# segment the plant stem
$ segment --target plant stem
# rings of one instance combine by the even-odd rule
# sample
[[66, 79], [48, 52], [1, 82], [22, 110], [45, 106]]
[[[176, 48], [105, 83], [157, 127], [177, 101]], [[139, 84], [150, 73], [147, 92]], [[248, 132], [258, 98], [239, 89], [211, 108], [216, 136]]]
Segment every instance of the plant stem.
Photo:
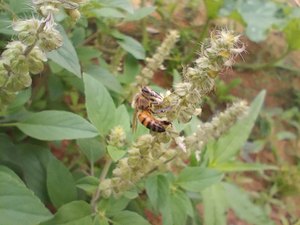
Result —
[[[48, 20], [48, 16], [40, 25], [37, 30], [36, 37], [36, 38], [33, 44], [29, 46], [27, 46], [24, 52], [25, 57], [26, 56], [30, 53], [37, 43], [38, 41], [38, 37], [39, 33], [41, 33], [44, 29]], [[49, 17], [51, 17], [50, 14]]]
[[288, 55], [290, 51], [288, 50], [286, 50], [280, 57], [267, 63], [261, 63], [247, 64], [243, 63], [239, 64], [235, 64], [233, 67], [238, 69], [247, 70], [251, 70], [256, 71], [264, 69], [268, 69], [274, 67], [280, 66], [280, 64], [284, 58]]
[[97, 202], [100, 197], [100, 187], [101, 183], [105, 178], [107, 174], [112, 163], [112, 161], [109, 157], [105, 163], [105, 164], [103, 168], [99, 178], [99, 184], [96, 191], [91, 200], [91, 204], [94, 212], [96, 213], [98, 209], [97, 208]]
[[10, 127], [18, 125], [16, 124], [18, 123], [5, 123], [1, 124], [0, 122], [0, 127]]

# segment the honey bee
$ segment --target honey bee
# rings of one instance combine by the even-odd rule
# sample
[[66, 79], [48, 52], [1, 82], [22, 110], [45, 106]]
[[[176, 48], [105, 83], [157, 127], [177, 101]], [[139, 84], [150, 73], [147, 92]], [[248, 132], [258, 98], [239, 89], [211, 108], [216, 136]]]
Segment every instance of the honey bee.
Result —
[[148, 87], [144, 86], [141, 90], [141, 92], [137, 94], [134, 98], [132, 105], [134, 108], [134, 112], [132, 128], [134, 132], [135, 131], [137, 124], [137, 119], [146, 127], [152, 131], [157, 132], [164, 132], [166, 127], [172, 123], [168, 122], [170, 121], [160, 120], [154, 117], [154, 106], [157, 105], [161, 104], [163, 100], [162, 96]]

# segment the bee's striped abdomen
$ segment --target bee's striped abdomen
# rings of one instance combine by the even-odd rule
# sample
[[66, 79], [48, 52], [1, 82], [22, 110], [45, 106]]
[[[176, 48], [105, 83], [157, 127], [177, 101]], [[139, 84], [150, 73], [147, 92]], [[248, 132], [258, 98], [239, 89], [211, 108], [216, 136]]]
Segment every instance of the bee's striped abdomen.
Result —
[[155, 132], [164, 132], [165, 130], [165, 129], [164, 125], [168, 125], [169, 124], [165, 124], [158, 120], [154, 118], [152, 114], [147, 111], [142, 111], [138, 114], [138, 118], [141, 123], [146, 127], [151, 130]]

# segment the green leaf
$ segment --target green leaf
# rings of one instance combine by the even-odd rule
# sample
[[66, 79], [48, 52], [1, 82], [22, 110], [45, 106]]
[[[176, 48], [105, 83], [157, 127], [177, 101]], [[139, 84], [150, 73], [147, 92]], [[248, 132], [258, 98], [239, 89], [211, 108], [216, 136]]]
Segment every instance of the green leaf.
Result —
[[70, 112], [49, 110], [36, 113], [32, 113], [27, 117], [23, 119], [15, 125], [21, 130], [21, 131], [30, 136], [37, 139], [44, 140], [59, 140], [70, 139], [85, 138], [94, 137], [98, 135], [98, 133], [94, 126], [86, 120], [79, 116]]
[[126, 84], [130, 84], [130, 83], [134, 82], [136, 76], [139, 72], [140, 70], [140, 66], [137, 59], [132, 56], [131, 54], [127, 54], [125, 57], [124, 62], [124, 72], [119, 77], [118, 75], [118, 80], [122, 83]]
[[77, 139], [77, 143], [81, 152], [87, 157], [89, 161], [94, 163], [105, 155], [105, 146], [104, 144], [100, 142], [100, 138], [98, 137], [94, 138], [82, 139]]
[[122, 9], [130, 13], [133, 13], [133, 6], [130, 0], [100, 0], [100, 3], [106, 6], [108, 6]]
[[110, 95], [104, 86], [97, 80], [88, 74], [84, 74], [83, 78], [85, 87], [86, 105], [88, 116], [91, 121], [103, 136], [107, 134], [110, 130], [114, 124], [115, 112], [115, 106], [112, 99]]
[[98, 204], [98, 208], [103, 211], [105, 211], [105, 214], [110, 217], [115, 215], [117, 214], [126, 208], [130, 201], [130, 199], [123, 197], [116, 198], [112, 197], [107, 199], [102, 199]]
[[199, 192], [212, 185], [222, 180], [223, 175], [222, 173], [215, 170], [205, 168], [195, 167], [186, 167], [186, 168], [182, 170], [178, 177], [177, 184], [184, 189], [190, 191], [195, 192]]
[[205, 6], [206, 4], [207, 16], [209, 19], [213, 19], [217, 17], [220, 9], [223, 5], [223, 0], [204, 0]]
[[212, 165], [222, 163], [227, 161], [236, 155], [240, 149], [244, 144], [248, 138], [253, 127], [256, 119], [262, 107], [266, 92], [262, 90], [254, 100], [251, 105], [248, 114], [243, 118], [237, 122], [234, 126], [229, 129], [228, 133], [224, 135], [217, 141], [216, 146], [215, 158], [212, 163]]
[[148, 7], [143, 7], [136, 10], [135, 10], [133, 14], [127, 14], [129, 15], [125, 17], [125, 21], [135, 21], [140, 20], [145, 17], [153, 13], [156, 9], [156, 7], [152, 6]]
[[171, 209], [173, 220], [173, 224], [175, 225], [179, 225], [186, 224], [187, 219], [187, 215], [193, 216], [193, 208], [190, 200], [187, 196], [186, 194], [181, 191], [177, 191], [171, 195], [170, 202]]
[[253, 204], [246, 192], [243, 191], [239, 188], [235, 186], [228, 183], [224, 183], [223, 186], [224, 186], [228, 204], [234, 211], [237, 216], [242, 219], [246, 221], [250, 224], [257, 225], [274, 225], [274, 222], [269, 218], [267, 214], [262, 208], [257, 206]]
[[224, 188], [221, 184], [222, 183], [218, 183], [211, 186], [202, 191], [202, 195], [204, 207], [204, 224], [215, 225], [226, 225], [226, 212], [228, 207], [227, 206], [227, 200], [225, 195]]
[[120, 33], [116, 31], [111, 34], [117, 39], [117, 41], [122, 48], [126, 51], [133, 55], [136, 59], [145, 59], [145, 51], [142, 45], [137, 41], [131, 37]]
[[76, 181], [76, 186], [81, 189], [85, 191], [85, 192], [89, 194], [93, 194], [97, 189], [99, 185], [99, 179], [93, 176], [86, 176]]
[[107, 151], [110, 156], [114, 162], [115, 162], [122, 158], [126, 153], [127, 152], [116, 147], [108, 145], [107, 147]]
[[285, 27], [284, 32], [286, 40], [288, 44], [289, 49], [292, 50], [296, 50], [300, 49], [300, 38], [299, 40], [300, 34], [300, 20], [298, 19], [292, 19], [294, 20], [290, 20], [287, 26]]
[[48, 87], [47, 91], [48, 89], [49, 99], [52, 101], [59, 101], [63, 96], [65, 89], [64, 91], [64, 86], [62, 81], [60, 77], [55, 75], [52, 75], [48, 77], [48, 83], [47, 81]]
[[[8, 1], [9, 5], [9, 10], [10, 8], [11, 12], [18, 14], [19, 13], [23, 14], [32, 12], [29, 6], [28, 8], [28, 5], [32, 3], [30, 2], [32, 1], [26, 0], [10, 0]], [[6, 3], [1, 3], [4, 4]], [[7, 11], [6, 9], [5, 11]]]
[[101, 220], [99, 217], [95, 217], [93, 223], [93, 225], [110, 225], [107, 218], [103, 218], [102, 216]]
[[150, 176], [146, 181], [145, 186], [148, 197], [151, 204], [156, 212], [160, 212], [162, 215], [163, 224], [173, 224], [173, 220], [171, 207], [170, 190], [170, 184], [168, 180], [165, 176], [161, 175], [156, 175], [158, 176]]
[[40, 223], [51, 218], [51, 214], [44, 206], [38, 198], [29, 190], [26, 187], [17, 177], [14, 173], [8, 169], [0, 169], [0, 212], [1, 224], [6, 225], [35, 225]]
[[124, 130], [126, 134], [126, 136], [130, 138], [132, 134], [132, 131], [130, 125], [130, 119], [129, 114], [124, 104], [122, 104], [116, 109], [115, 118], [115, 125], [113, 126], [121, 126]]
[[98, 9], [94, 9], [90, 11], [93, 12], [96, 16], [97, 14], [97, 18], [101, 17], [114, 18], [124, 18], [125, 16], [122, 12], [114, 8], [105, 7]]
[[22, 179], [12, 170], [9, 168], [5, 166], [0, 165], [0, 172], [6, 173], [8, 174], [16, 180], [20, 182], [21, 183], [23, 183]]
[[245, 1], [238, 1], [237, 5], [238, 11], [247, 25], [246, 29], [246, 33], [250, 40], [257, 42], [265, 40], [267, 36], [267, 31], [271, 29], [273, 25], [280, 25], [284, 20], [278, 17], [278, 13], [280, 12], [280, 8], [275, 3], [271, 1], [257, 0], [247, 0]]
[[141, 216], [138, 214], [134, 212], [128, 211], [124, 210], [126, 211], [122, 211], [117, 214], [112, 218], [113, 222], [113, 224], [118, 225], [131, 225], [135, 224], [142, 225], [150, 225], [150, 223]]
[[69, 39], [66, 33], [62, 27], [63, 26], [58, 26], [58, 29], [63, 38], [63, 45], [59, 48], [48, 53], [47, 54], [47, 55], [51, 60], [70, 72], [80, 78], [81, 78], [81, 68], [80, 66], [78, 57], [76, 52], [72, 43]]
[[[101, 52], [97, 49], [90, 45], [90, 46], [85, 45], [83, 46], [77, 46], [76, 49], [80, 61], [83, 65], [88, 66], [92, 64], [93, 65], [92, 59], [97, 59], [101, 56]], [[85, 34], [85, 29], [84, 32]]]
[[48, 202], [48, 195], [46, 187], [46, 176], [47, 172], [46, 171], [48, 163], [53, 157], [51, 153], [48, 148], [40, 146], [29, 144], [15, 146], [19, 149], [17, 159], [18, 164], [22, 167], [23, 177], [28, 187], [44, 202]]
[[170, 194], [170, 186], [169, 182], [166, 177], [162, 175], [157, 175], [159, 176], [152, 176], [148, 177], [145, 183], [145, 188], [151, 204], [157, 212], [167, 204], [168, 198]]
[[88, 69], [87, 73], [104, 85], [107, 89], [115, 92], [120, 94], [121, 93], [123, 92], [123, 89], [119, 82], [116, 78], [115, 75], [106, 69], [102, 68], [98, 66], [92, 66]]
[[273, 165], [269, 165], [257, 163], [245, 163], [234, 161], [236, 162], [228, 162], [217, 164], [212, 167], [211, 168], [224, 172], [235, 172], [252, 171], [256, 171], [271, 170], [275, 170], [279, 169], [277, 167]]
[[9, 104], [8, 108], [7, 109], [7, 113], [9, 114], [13, 114], [21, 110], [26, 102], [30, 99], [31, 95], [31, 88], [29, 88], [24, 90], [23, 90], [19, 92], [13, 102]]
[[89, 204], [83, 201], [73, 201], [59, 208], [54, 217], [54, 218], [46, 222], [41, 224], [42, 225], [93, 225], [92, 218], [91, 216], [92, 212], [91, 208]]
[[67, 203], [77, 199], [77, 192], [74, 179], [73, 179], [72, 175], [66, 167], [58, 160], [54, 158], [49, 162], [47, 169], [47, 183], [48, 193], [52, 203], [57, 208]]
[[9, 17], [9, 16], [4, 15], [0, 15], [0, 34], [9, 35], [11, 36], [16, 34], [16, 32], [11, 29], [11, 26], [13, 22]]

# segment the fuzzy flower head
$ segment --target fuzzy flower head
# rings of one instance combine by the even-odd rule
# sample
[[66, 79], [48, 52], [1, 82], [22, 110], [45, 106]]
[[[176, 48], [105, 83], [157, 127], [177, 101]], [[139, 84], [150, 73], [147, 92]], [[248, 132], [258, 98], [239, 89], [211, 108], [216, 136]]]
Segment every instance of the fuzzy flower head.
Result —
[[138, 86], [144, 86], [148, 85], [153, 76], [154, 73], [160, 68], [162, 68], [162, 65], [164, 61], [169, 55], [176, 42], [178, 41], [179, 36], [178, 31], [174, 30], [173, 30], [168, 33], [168, 34], [162, 43], [156, 50], [155, 54], [150, 58], [146, 58], [146, 65], [142, 70], [140, 74], [136, 77], [136, 81]]
[[241, 44], [239, 40], [239, 35], [234, 35], [232, 31], [222, 30], [212, 34], [210, 39], [205, 40], [202, 46], [199, 56], [192, 66], [183, 69], [183, 82], [176, 84], [172, 93], [165, 97], [163, 102], [159, 107], [170, 109], [166, 111], [165, 115], [170, 122], [176, 118], [183, 123], [189, 122], [193, 115], [198, 115], [201, 111], [199, 106], [204, 96], [208, 94], [214, 88], [215, 80], [222, 71], [233, 63], [234, 57], [244, 51], [244, 45]]
[[124, 129], [120, 126], [115, 126], [111, 131], [109, 135], [108, 142], [108, 144], [115, 147], [119, 147], [119, 148], [124, 146], [125, 144], [126, 139], [126, 135]]
[[196, 132], [186, 138], [185, 142], [188, 148], [192, 150], [201, 150], [204, 145], [210, 140], [218, 138], [225, 132], [242, 117], [248, 113], [249, 108], [246, 102], [241, 100], [234, 103], [224, 111], [213, 117], [213, 119], [209, 122], [203, 123], [199, 125]]
[[70, 16], [74, 21], [78, 20], [79, 17], [80, 19], [80, 12], [78, 11], [79, 5], [84, 3], [87, 1], [83, 0], [32, 0], [33, 3], [37, 9], [39, 13], [45, 17], [46, 17], [50, 14], [54, 14], [58, 12], [60, 7], [64, 9]]
[[18, 39], [23, 43], [26, 45], [30, 45], [34, 44], [37, 38], [36, 36], [37, 34], [38, 29], [40, 25], [40, 21], [34, 18], [26, 20], [22, 20], [13, 22], [13, 27], [12, 25], [14, 31], [18, 32]]

